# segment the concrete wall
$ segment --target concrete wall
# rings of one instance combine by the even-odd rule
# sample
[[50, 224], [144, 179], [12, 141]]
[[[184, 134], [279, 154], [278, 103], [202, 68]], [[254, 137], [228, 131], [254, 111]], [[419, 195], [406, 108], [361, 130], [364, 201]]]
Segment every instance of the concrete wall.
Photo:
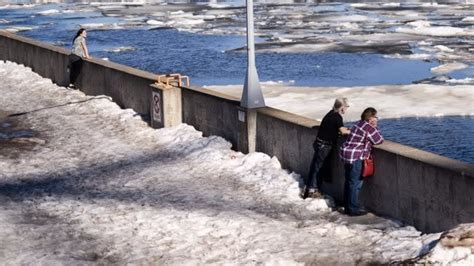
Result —
[[[361, 195], [362, 204], [377, 214], [396, 218], [427, 232], [442, 231], [461, 222], [474, 222], [474, 165], [454, 160], [388, 141], [374, 150], [376, 161], [376, 175], [365, 182]], [[171, 125], [182, 121], [193, 126], [206, 136], [213, 135], [221, 136], [231, 142], [234, 149], [244, 152], [251, 150], [252, 143], [255, 142], [256, 150], [277, 157], [284, 168], [306, 175], [313, 155], [312, 143], [317, 133], [316, 121], [268, 107], [259, 109], [254, 115], [239, 106], [239, 99], [204, 89], [177, 88], [167, 91], [158, 86], [152, 88], [162, 90], [163, 111], [168, 105], [168, 113], [181, 114], [169, 120]], [[132, 108], [144, 116], [150, 116], [151, 90], [150, 85], [158, 78], [154, 74], [106, 61], [93, 59], [85, 61], [84, 68], [79, 79], [78, 88], [89, 94], [96, 95], [103, 94], [111, 96], [123, 108]], [[29, 39], [6, 33], [0, 31], [0, 59], [13, 61], [28, 66], [41, 75], [61, 84], [68, 80], [66, 70], [68, 51]], [[337, 154], [333, 152], [323, 186], [325, 191], [341, 201], [343, 190], [343, 165], [337, 158]], [[254, 117], [256, 121], [256, 129], [249, 126]], [[167, 112], [164, 112], [165, 121], [157, 127], [165, 126]], [[182, 111], [178, 111], [180, 103]]]
[[247, 119], [245, 110], [240, 107], [240, 102], [229, 96], [208, 90], [204, 89], [188, 89], [182, 89], [182, 104], [183, 122], [192, 125], [198, 130], [203, 132], [204, 136], [216, 135], [223, 137], [232, 143], [233, 149], [248, 153], [248, 144], [246, 122], [239, 120], [239, 111], [242, 112], [245, 120]]
[[463, 222], [474, 222], [474, 165], [454, 160], [393, 142], [387, 141], [375, 150], [376, 164], [376, 175], [365, 183], [362, 193], [362, 200], [370, 209], [375, 210], [379, 214], [397, 218], [426, 232], [434, 232], [446, 229]]

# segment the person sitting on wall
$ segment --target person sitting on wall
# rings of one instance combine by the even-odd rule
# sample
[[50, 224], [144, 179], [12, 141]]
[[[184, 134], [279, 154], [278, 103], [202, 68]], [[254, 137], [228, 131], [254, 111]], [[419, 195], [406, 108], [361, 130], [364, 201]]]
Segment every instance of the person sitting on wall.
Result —
[[343, 116], [349, 107], [347, 98], [339, 98], [335, 100], [333, 108], [324, 116], [320, 125], [316, 139], [313, 144], [315, 152], [310, 167], [309, 172], [304, 181], [305, 185], [300, 195], [303, 199], [310, 198], [321, 198], [322, 194], [318, 186], [318, 182], [317, 178], [318, 174], [321, 169], [326, 158], [329, 154], [331, 150], [335, 145], [339, 134], [345, 135], [350, 134], [350, 130], [344, 127], [342, 114]]
[[69, 58], [70, 83], [69, 87], [73, 87], [81, 71], [83, 62], [82, 58], [89, 58], [89, 54], [85, 39], [87, 37], [87, 33], [85, 29], [81, 27], [76, 34], [73, 40], [73, 45], [70, 57]]
[[377, 112], [374, 108], [370, 107], [364, 110], [361, 116], [361, 120], [356, 123], [352, 128], [349, 136], [340, 148], [340, 157], [344, 162], [345, 175], [344, 194], [344, 213], [351, 216], [357, 216], [364, 215], [368, 213], [360, 208], [358, 202], [358, 195], [363, 183], [362, 178], [362, 170], [363, 160], [368, 158], [371, 152], [372, 146], [380, 144], [385, 140], [377, 127]]

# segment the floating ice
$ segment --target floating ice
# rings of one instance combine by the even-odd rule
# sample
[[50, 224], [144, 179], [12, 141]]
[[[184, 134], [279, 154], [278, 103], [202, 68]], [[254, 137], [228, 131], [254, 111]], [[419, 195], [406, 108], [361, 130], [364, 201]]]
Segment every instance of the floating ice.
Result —
[[407, 28], [399, 27], [395, 29], [396, 32], [413, 34], [418, 35], [436, 36], [440, 37], [459, 36], [474, 36], [474, 30], [470, 30], [456, 27], [444, 26], [435, 26], [431, 27], [427, 26], [418, 26], [414, 28]]
[[56, 9], [48, 9], [50, 10], [46, 10], [37, 12], [37, 14], [45, 16], [53, 15], [61, 13], [60, 12], [60, 11]]
[[122, 46], [118, 47], [105, 49], [106, 52], [115, 52], [113, 53], [127, 52], [136, 50], [136, 48], [135, 47], [127, 46]]
[[165, 25], [165, 24], [164, 22], [151, 19], [149, 20], [147, 20], [146, 23], [150, 25]]
[[457, 70], [461, 70], [469, 67], [469, 65], [457, 62], [452, 62], [454, 63], [449, 63], [445, 64], [435, 67], [431, 68], [431, 71], [436, 74], [446, 74]]
[[35, 28], [35, 27], [20, 26], [17, 26], [13, 27], [5, 28], [4, 30], [11, 33], [16, 33], [25, 31], [29, 31]]

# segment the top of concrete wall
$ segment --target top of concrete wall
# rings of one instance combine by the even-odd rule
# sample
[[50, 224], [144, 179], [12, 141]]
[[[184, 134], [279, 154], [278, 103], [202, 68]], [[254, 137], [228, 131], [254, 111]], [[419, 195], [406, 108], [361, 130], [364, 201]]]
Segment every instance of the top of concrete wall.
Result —
[[321, 123], [316, 120], [301, 116], [281, 110], [270, 107], [264, 107], [266, 108], [262, 108], [258, 109], [258, 113], [260, 113], [273, 117], [277, 118], [284, 121], [299, 125], [305, 127], [311, 128], [315, 126], [319, 126], [320, 124]]
[[193, 91], [199, 93], [205, 94], [216, 98], [223, 99], [224, 99], [235, 104], [241, 105], [240, 104], [240, 98], [239, 98], [226, 94], [212, 90], [207, 89], [202, 87], [192, 86], [188, 88], [183, 87], [183, 89]]
[[442, 156], [415, 148], [390, 141], [384, 141], [383, 145], [376, 146], [376, 148], [400, 155], [408, 158], [422, 162], [458, 173], [464, 176], [468, 176], [474, 178], [474, 165], [468, 163]]
[[66, 55], [70, 54], [70, 51], [64, 48], [55, 46], [47, 43], [35, 40], [30, 38], [24, 37], [11, 33], [8, 32], [4, 30], [0, 30], [0, 35], [4, 36], [8, 38], [18, 40], [22, 42], [31, 44], [40, 47], [54, 51], [59, 53], [66, 54]]
[[127, 66], [117, 63], [111, 62], [111, 61], [94, 58], [91, 58], [83, 60], [94, 63], [98, 65], [99, 65], [122, 72], [135, 76], [137, 76], [141, 78], [149, 79], [151, 81], [149, 82], [154, 82], [158, 80], [158, 74], [156, 74], [142, 70], [141, 70]]

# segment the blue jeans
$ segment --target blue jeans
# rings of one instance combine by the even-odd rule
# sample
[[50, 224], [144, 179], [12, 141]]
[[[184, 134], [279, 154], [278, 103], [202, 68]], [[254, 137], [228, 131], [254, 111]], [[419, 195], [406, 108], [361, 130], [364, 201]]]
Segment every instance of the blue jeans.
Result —
[[315, 151], [315, 153], [312, 160], [309, 173], [305, 181], [305, 185], [306, 189], [317, 189], [318, 187], [318, 183], [317, 176], [319, 172], [323, 165], [326, 158], [329, 154], [331, 150], [332, 146], [325, 143], [322, 143], [317, 141], [313, 144]]
[[346, 214], [354, 213], [359, 212], [360, 208], [358, 201], [359, 192], [362, 186], [363, 182], [361, 178], [362, 170], [362, 160], [358, 160], [350, 164], [345, 164], [345, 174], [344, 197], [344, 205]]

